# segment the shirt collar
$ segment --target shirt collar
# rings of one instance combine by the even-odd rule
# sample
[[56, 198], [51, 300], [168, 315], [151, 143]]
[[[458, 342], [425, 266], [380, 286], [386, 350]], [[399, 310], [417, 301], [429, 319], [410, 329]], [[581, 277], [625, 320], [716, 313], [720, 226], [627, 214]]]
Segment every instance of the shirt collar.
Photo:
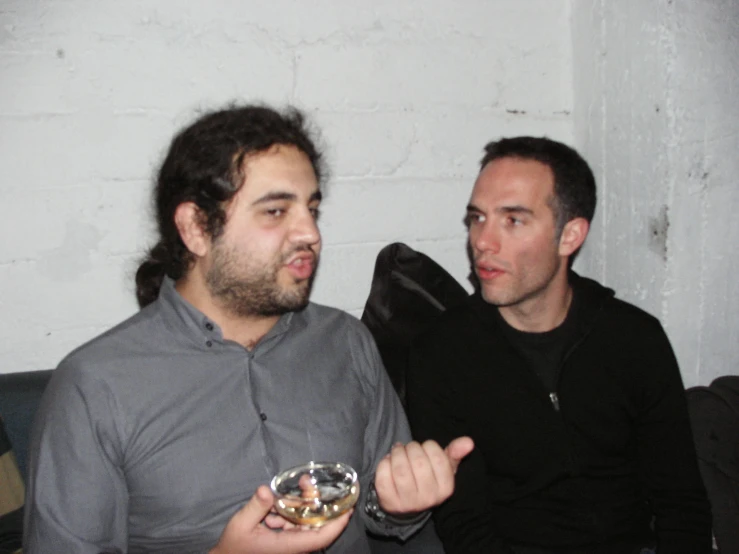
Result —
[[[165, 315], [165, 320], [176, 326], [189, 337], [193, 339], [198, 343], [204, 343], [208, 349], [207, 341], [222, 343], [226, 342], [220, 327], [217, 323], [208, 317], [182, 297], [175, 287], [175, 281], [166, 275], [159, 290], [158, 302]], [[260, 341], [260, 346], [287, 332], [291, 325], [295, 312], [289, 312], [282, 315], [278, 321]]]

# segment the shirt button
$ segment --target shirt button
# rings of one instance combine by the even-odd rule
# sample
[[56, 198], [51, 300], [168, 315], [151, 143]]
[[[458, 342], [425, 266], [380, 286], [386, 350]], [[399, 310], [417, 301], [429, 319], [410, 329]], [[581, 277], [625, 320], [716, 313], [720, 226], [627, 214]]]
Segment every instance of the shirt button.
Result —
[[212, 323], [208, 322], [205, 324], [205, 328], [209, 331], [213, 331], [214, 327]]
[[264, 412], [260, 413], [260, 417], [262, 421], [266, 421], [267, 420], [267, 416]]
[[207, 347], [212, 347], [212, 341], [208, 340], [209, 341], [205, 341], [207, 342], [205, 343]]

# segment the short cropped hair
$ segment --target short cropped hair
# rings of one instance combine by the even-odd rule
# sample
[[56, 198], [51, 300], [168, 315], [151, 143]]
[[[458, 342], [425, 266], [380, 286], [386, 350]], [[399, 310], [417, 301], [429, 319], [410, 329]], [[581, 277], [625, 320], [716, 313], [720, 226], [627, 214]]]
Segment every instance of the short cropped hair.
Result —
[[554, 201], [552, 206], [557, 224], [557, 237], [561, 234], [565, 224], [572, 219], [581, 217], [590, 222], [594, 215], [596, 204], [596, 188], [595, 179], [590, 167], [577, 151], [562, 143], [543, 137], [519, 136], [491, 142], [484, 147], [485, 153], [481, 161], [481, 170], [490, 162], [503, 158], [515, 158], [537, 161], [548, 166], [552, 171], [554, 179]]

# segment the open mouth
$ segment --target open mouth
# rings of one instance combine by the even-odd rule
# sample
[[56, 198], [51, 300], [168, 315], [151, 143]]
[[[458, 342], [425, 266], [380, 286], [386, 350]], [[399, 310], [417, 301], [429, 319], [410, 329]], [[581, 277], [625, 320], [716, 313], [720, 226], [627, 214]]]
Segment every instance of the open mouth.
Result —
[[314, 272], [316, 265], [316, 257], [311, 254], [303, 254], [290, 259], [285, 265], [285, 266], [293, 277], [298, 280], [303, 280], [309, 278]]
[[499, 276], [505, 273], [502, 269], [492, 265], [476, 264], [475, 268], [478, 276], [481, 280], [489, 280], [494, 279]]

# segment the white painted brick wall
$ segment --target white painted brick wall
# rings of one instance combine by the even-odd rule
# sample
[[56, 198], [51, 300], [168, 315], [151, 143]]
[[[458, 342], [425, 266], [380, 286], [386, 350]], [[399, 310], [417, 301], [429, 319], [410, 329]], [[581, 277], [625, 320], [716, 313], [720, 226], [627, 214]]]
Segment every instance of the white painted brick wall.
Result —
[[736, 278], [739, 268], [736, 245], [739, 241], [739, 155], [739, 55], [739, 3], [734, 0], [704, 0], [697, 2], [622, 0], [573, 0], [574, 93], [576, 141], [594, 165], [602, 188], [596, 223], [581, 261], [586, 270], [616, 289], [619, 294], [661, 318], [676, 352], [686, 386], [709, 383], [716, 376], [739, 372], [739, 286]]
[[484, 142], [509, 134], [538, 134], [572, 142], [572, 65], [568, 0], [422, 0], [220, 1], [5, 0], [0, 8], [0, 232], [0, 373], [51, 367], [68, 351], [136, 311], [131, 278], [139, 256], [150, 242], [149, 181], [174, 131], [192, 119], [197, 108], [212, 108], [231, 100], [262, 100], [278, 105], [290, 102], [305, 108], [321, 128], [332, 172], [322, 223], [326, 246], [313, 299], [360, 315], [368, 291], [376, 253], [387, 243], [401, 240], [431, 255], [463, 282], [467, 274], [462, 217]]

